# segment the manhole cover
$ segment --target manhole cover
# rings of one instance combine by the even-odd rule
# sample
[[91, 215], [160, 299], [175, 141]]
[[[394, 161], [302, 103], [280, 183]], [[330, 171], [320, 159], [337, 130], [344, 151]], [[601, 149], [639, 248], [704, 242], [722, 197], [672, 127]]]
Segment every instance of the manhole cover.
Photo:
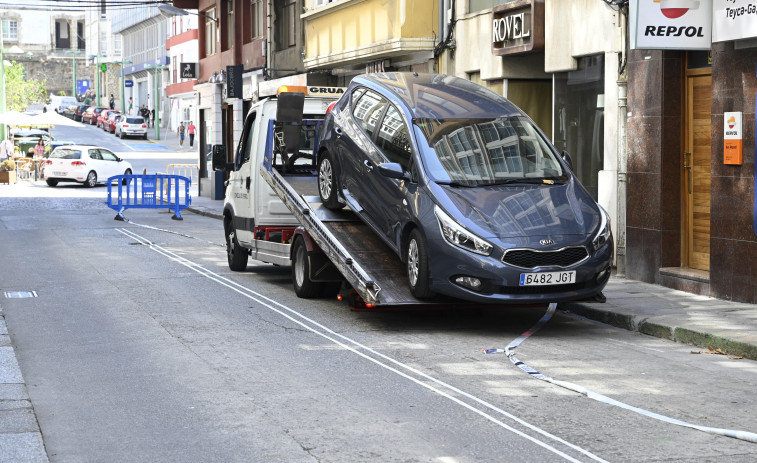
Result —
[[3, 294], [5, 294], [5, 298], [30, 298], [37, 297], [37, 295], [36, 291], [7, 291]]

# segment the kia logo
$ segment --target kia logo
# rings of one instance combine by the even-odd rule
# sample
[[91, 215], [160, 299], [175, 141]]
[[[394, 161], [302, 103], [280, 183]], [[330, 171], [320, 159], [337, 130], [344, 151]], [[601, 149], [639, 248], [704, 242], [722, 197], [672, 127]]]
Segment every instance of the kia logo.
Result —
[[542, 239], [544, 240], [540, 240], [540, 244], [544, 246], [551, 245], [555, 244], [553, 240], [549, 239]]

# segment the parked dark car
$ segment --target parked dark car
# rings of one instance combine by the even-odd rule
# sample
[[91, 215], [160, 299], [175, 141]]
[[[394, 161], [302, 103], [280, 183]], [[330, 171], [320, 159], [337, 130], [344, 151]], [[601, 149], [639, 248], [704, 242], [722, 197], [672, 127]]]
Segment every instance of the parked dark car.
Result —
[[100, 112], [104, 110], [108, 110], [109, 108], [91, 106], [85, 111], [82, 116], [82, 122], [87, 124], [94, 125], [97, 123], [97, 119], [99, 116]]
[[66, 117], [73, 120], [76, 113], [76, 111], [78, 107], [78, 105], [70, 105], [65, 108], [61, 114]]
[[73, 117], [73, 120], [81, 122], [83, 114], [90, 106], [85, 104], [81, 104], [79, 105], [78, 105], [75, 113]]
[[589, 298], [600, 293], [610, 277], [613, 246], [608, 214], [595, 202], [571, 172], [569, 156], [562, 157], [532, 120], [506, 98], [468, 80], [448, 75], [405, 73], [380, 73], [356, 77], [324, 119], [318, 156], [318, 191], [325, 206], [334, 210], [347, 205], [405, 262], [410, 287], [416, 298], [429, 298], [436, 293], [481, 302], [557, 302]]

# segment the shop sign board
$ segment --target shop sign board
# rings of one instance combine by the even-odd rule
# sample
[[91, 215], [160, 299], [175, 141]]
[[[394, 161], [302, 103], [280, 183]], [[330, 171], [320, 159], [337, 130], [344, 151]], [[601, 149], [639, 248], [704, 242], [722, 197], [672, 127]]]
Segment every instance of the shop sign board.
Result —
[[713, 11], [713, 42], [718, 42], [732, 40], [737, 40], [757, 37], [757, 3], [752, 0], [714, 0]]
[[543, 0], [517, 0], [512, 2], [494, 7], [492, 15], [492, 54], [497, 55], [505, 55], [526, 53], [540, 50], [544, 48], [544, 5]]
[[742, 112], [724, 112], [724, 164], [738, 165], [742, 164]]
[[692, 50], [710, 50], [712, 41], [712, 0], [631, 0], [629, 11], [631, 27], [631, 49], [669, 49]]

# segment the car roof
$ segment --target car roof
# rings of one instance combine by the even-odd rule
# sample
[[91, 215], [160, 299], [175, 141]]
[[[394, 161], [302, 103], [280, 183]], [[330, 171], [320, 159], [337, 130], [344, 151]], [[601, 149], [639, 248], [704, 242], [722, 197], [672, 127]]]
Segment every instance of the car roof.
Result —
[[504, 117], [524, 114], [517, 107], [504, 97], [482, 86], [465, 79], [451, 75], [408, 72], [386, 72], [356, 76], [351, 85], [361, 85], [381, 91], [389, 92], [404, 105], [408, 108], [413, 119], [470, 119]]

